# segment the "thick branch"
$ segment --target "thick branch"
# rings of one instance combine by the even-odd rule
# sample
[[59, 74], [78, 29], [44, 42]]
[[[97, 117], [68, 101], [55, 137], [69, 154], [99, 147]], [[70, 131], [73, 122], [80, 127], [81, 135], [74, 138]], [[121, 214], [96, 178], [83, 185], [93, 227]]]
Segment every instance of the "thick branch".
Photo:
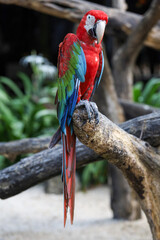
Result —
[[[27, 189], [32, 186], [45, 180], [55, 176], [61, 173], [62, 161], [62, 145], [58, 145], [52, 150], [45, 150], [30, 157], [26, 157], [19, 162], [1, 171], [0, 172], [0, 198], [3, 199], [13, 196]], [[78, 143], [76, 148], [77, 162], [77, 167], [82, 166], [90, 162], [101, 160], [102, 158], [95, 153], [92, 150], [80, 143]]]
[[87, 113], [85, 109], [81, 107], [76, 109], [73, 116], [74, 131], [81, 142], [92, 149], [98, 154], [105, 158], [110, 162], [117, 166], [123, 173], [126, 177], [130, 185], [136, 192], [140, 202], [141, 206], [145, 213], [148, 219], [153, 236], [154, 240], [160, 240], [160, 207], [159, 209], [160, 201], [160, 185], [159, 181], [160, 171], [160, 152], [144, 142], [143, 141], [128, 134], [114, 124], [102, 114], [99, 114], [99, 124], [96, 124], [95, 117], [93, 114], [91, 121], [88, 121]]
[[[67, 19], [71, 21], [77, 22], [81, 19], [83, 14], [87, 11], [91, 9], [98, 9], [102, 10], [103, 9], [109, 16], [109, 22], [108, 26], [110, 30], [116, 34], [122, 32], [128, 35], [129, 35], [136, 26], [140, 21], [142, 18], [142, 16], [132, 13], [121, 11], [117, 9], [109, 8], [98, 4], [87, 2], [88, 1], [72, 0], [68, 1], [64, 0], [39, 0], [41, 1], [35, 0], [36, 1], [30, 0], [0, 0], [0, 3], [7, 4], [14, 4], [23, 7], [31, 9], [44, 13], [57, 17]], [[150, 33], [148, 37], [145, 42], [146, 45], [157, 49], [160, 49], [159, 25], [157, 25]]]
[[[157, 168], [154, 170], [160, 171], [160, 157], [149, 144], [147, 144], [141, 140], [130, 135], [125, 132], [116, 125], [114, 124], [108, 119], [103, 115], [99, 113], [100, 122], [97, 125], [94, 120], [94, 116], [92, 116], [92, 121], [90, 122], [88, 121], [88, 117], [85, 109], [82, 109], [82, 107], [78, 107], [75, 112], [73, 116], [74, 128], [76, 135], [82, 143], [92, 149], [98, 154], [102, 156], [112, 162], [116, 165], [121, 165], [122, 170], [127, 166], [123, 166], [123, 164], [126, 160], [126, 157], [129, 157], [130, 153], [132, 157], [134, 154], [136, 158], [141, 156], [142, 157], [141, 161], [148, 164], [151, 168], [155, 163]], [[160, 123], [160, 113], [154, 113], [159, 118], [155, 120], [158, 121], [158, 126]], [[152, 118], [152, 114], [150, 114], [150, 122], [154, 122], [154, 118]], [[128, 159], [128, 164], [133, 164], [132, 159]], [[155, 131], [157, 136], [160, 132], [157, 128]], [[130, 124], [129, 130], [135, 132]], [[137, 119], [143, 119], [144, 121], [144, 116]], [[141, 127], [142, 132], [144, 127]], [[137, 126], [137, 128], [139, 124], [139, 120]], [[128, 127], [124, 124], [126, 128]]]
[[[141, 139], [148, 142], [152, 146], [160, 146], [160, 112], [150, 114], [136, 118], [126, 122], [119, 125], [122, 129], [131, 134], [137, 137], [141, 137]], [[30, 153], [34, 153], [47, 149], [50, 141], [49, 137], [45, 138], [31, 138], [14, 141], [8, 142], [1, 142], [0, 145], [0, 155], [3, 155], [7, 157], [11, 157], [12, 155], [17, 156], [21, 154]]]
[[[23, 159], [17, 163], [7, 168], [0, 171], [0, 198], [7, 198], [14, 195], [19, 193], [34, 185], [51, 177], [55, 176], [60, 173], [61, 169], [62, 153], [62, 146], [58, 145], [52, 150], [46, 150], [29, 157]], [[120, 125], [126, 131], [137, 136], [141, 136], [141, 130], [143, 131], [142, 138], [157, 146], [160, 146], [160, 113], [155, 113], [134, 119]], [[79, 167], [90, 162], [95, 161], [101, 160], [101, 157], [96, 154], [90, 149], [78, 142], [77, 149], [77, 167]], [[42, 139], [38, 138], [37, 139], [33, 138], [34, 139], [29, 139], [12, 142], [12, 144], [6, 142], [4, 146], [5, 146], [9, 155], [17, 148], [16, 154], [22, 153], [22, 148], [24, 141], [27, 147], [31, 153], [36, 149], [31, 147], [38, 143], [42, 144]], [[43, 139], [45, 145], [42, 149], [49, 143], [49, 139]], [[0, 149], [0, 154], [4, 153], [3, 148], [3, 142]], [[143, 127], [143, 123], [145, 120], [145, 127]]]

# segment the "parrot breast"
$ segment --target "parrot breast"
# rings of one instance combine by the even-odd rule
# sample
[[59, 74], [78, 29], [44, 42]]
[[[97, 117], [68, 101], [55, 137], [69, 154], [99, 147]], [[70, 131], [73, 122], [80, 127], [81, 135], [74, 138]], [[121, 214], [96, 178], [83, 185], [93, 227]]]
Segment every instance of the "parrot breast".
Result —
[[[85, 55], [87, 67], [87, 69], [85, 77], [85, 82], [80, 84], [80, 88], [82, 97], [84, 100], [83, 96], [84, 96], [87, 90], [89, 94], [84, 98], [88, 100], [89, 100], [93, 87], [94, 87], [95, 78], [99, 65], [99, 56], [101, 49], [99, 46], [95, 47], [83, 44], [82, 42], [81, 45], [83, 49]], [[90, 87], [91, 91], [89, 91], [88, 90]]]

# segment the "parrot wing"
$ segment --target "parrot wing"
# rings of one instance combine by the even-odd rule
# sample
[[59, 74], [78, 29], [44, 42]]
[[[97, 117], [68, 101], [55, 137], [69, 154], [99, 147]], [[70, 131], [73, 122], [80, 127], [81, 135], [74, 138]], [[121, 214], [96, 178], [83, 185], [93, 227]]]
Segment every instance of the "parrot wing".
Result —
[[91, 99], [95, 92], [95, 91], [97, 88], [101, 80], [102, 75], [104, 68], [104, 59], [103, 50], [101, 50], [99, 57], [100, 58], [99, 63], [98, 71], [97, 72], [94, 83], [94, 87], [90, 98]]
[[[86, 67], [86, 61], [84, 53], [79, 40], [77, 36], [71, 33], [66, 35], [63, 42], [59, 45], [58, 68], [58, 88], [56, 100], [57, 104], [57, 114], [59, 122], [61, 127], [63, 147], [62, 175], [62, 177], [64, 184], [64, 227], [66, 223], [67, 214], [68, 206], [70, 210], [70, 218], [72, 224], [73, 222], [74, 212], [75, 190], [75, 182], [76, 160], [76, 153], [75, 149], [76, 143], [76, 137], [73, 131], [73, 128], [71, 123], [72, 115], [76, 105], [78, 96], [78, 92], [80, 83], [85, 81]], [[55, 143], [54, 139], [58, 139], [56, 135], [52, 140], [50, 144]]]
[[58, 66], [58, 80], [57, 103], [57, 113], [59, 121], [61, 126], [61, 129], [65, 134], [66, 128], [65, 126], [67, 122], [68, 127], [69, 126], [71, 122], [72, 115], [75, 108], [78, 96], [79, 85], [80, 83], [85, 81], [86, 67], [86, 61], [84, 53], [79, 40], [77, 36], [71, 33], [66, 35], [63, 42], [61, 43], [59, 47]]

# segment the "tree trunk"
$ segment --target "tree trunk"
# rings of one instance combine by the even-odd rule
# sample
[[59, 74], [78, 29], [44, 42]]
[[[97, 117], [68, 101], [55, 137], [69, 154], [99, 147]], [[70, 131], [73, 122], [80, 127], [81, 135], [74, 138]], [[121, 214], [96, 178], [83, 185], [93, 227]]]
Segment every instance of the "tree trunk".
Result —
[[[160, 15], [159, 9], [160, 3], [156, 0], [152, 3], [151, 7], [139, 25], [132, 33], [127, 40], [122, 46], [118, 38], [114, 39], [114, 47], [117, 49], [114, 49], [115, 54], [113, 60], [113, 73], [115, 81], [116, 90], [118, 95], [121, 99], [126, 99], [132, 101], [133, 76], [133, 67], [135, 63], [136, 58], [141, 48], [146, 37], [150, 30], [157, 21], [158, 19], [158, 12]], [[133, 215], [137, 219], [140, 215], [140, 209], [136, 203], [136, 199], [131, 191], [129, 187], [119, 172], [116, 172], [116, 167], [113, 167], [111, 173], [111, 177], [115, 176], [118, 178], [117, 181], [112, 180], [112, 184], [116, 183], [120, 186], [112, 186], [113, 190], [122, 187], [122, 192], [120, 196], [123, 198], [122, 193], [124, 196], [124, 208], [126, 205], [126, 214], [129, 218], [133, 218]], [[117, 203], [117, 214], [124, 211], [119, 212], [119, 203], [116, 196], [114, 199], [115, 203], [111, 205], [113, 206], [115, 211]], [[135, 213], [131, 215], [132, 217], [129, 216], [127, 211], [127, 207], [129, 204], [128, 199], [130, 199], [130, 209], [134, 209]], [[117, 1], [113, 1], [114, 6], [116, 5]], [[147, 27], [144, 26], [148, 23]], [[135, 207], [132, 208], [132, 206], [137, 206]], [[117, 194], [113, 191], [113, 193]], [[132, 201], [133, 198], [133, 203]], [[120, 219], [120, 214], [119, 217]]]
[[[113, 211], [114, 218], [121, 219], [131, 219], [129, 220], [137, 219], [141, 216], [140, 211], [139, 203], [135, 204], [136, 202], [134, 195], [131, 190], [127, 182], [122, 174], [117, 168], [117, 167], [109, 163], [109, 175], [111, 178], [111, 207]], [[124, 121], [124, 116], [123, 111], [119, 103], [118, 104], [118, 100], [115, 89], [112, 75], [107, 58], [105, 51], [104, 54], [104, 71], [102, 77], [101, 83], [96, 91], [95, 96], [94, 98], [98, 106], [100, 112], [106, 116], [112, 121], [115, 123], [119, 123]]]
[[109, 170], [111, 178], [111, 207], [113, 211], [114, 217], [116, 219], [122, 219], [135, 220], [140, 218], [141, 216], [141, 211], [138, 201], [137, 203], [137, 198], [133, 190], [130, 188], [128, 183], [121, 171], [114, 165], [110, 163], [109, 166]]

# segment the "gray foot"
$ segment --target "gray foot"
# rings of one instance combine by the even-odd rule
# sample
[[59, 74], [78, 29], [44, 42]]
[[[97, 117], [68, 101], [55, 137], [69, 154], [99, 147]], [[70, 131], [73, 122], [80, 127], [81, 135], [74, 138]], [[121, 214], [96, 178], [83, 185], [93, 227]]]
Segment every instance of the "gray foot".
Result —
[[79, 100], [81, 101], [77, 104], [78, 108], [80, 106], [84, 106], [87, 112], [88, 118], [90, 123], [91, 119], [91, 115], [94, 114], [95, 118], [95, 121], [97, 125], [99, 122], [98, 110], [97, 106], [94, 102], [90, 102], [87, 100]]

